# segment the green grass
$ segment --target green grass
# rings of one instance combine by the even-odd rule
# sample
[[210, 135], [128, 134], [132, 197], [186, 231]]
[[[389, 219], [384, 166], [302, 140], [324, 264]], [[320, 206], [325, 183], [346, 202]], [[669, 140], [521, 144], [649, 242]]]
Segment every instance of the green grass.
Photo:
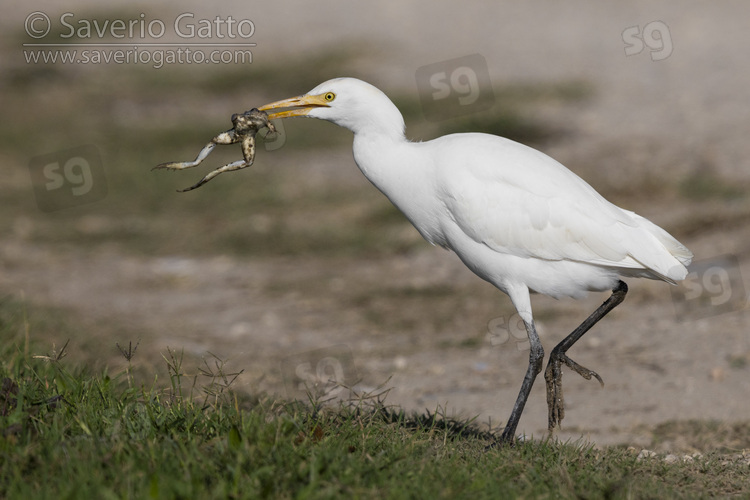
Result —
[[[750, 467], [742, 456], [709, 452], [692, 460], [669, 463], [660, 456], [640, 460], [634, 450], [617, 447], [603, 449], [546, 440], [519, 442], [513, 447], [486, 448], [494, 438], [468, 421], [457, 421], [437, 413], [411, 414], [384, 405], [383, 395], [366, 395], [347, 403], [293, 402], [236, 394], [230, 389], [235, 374], [225, 373], [220, 360], [189, 377], [180, 354], [170, 350], [162, 354], [168, 377], [141, 384], [132, 377], [132, 365], [138, 363], [138, 343], [118, 346], [129, 365], [122, 373], [90, 372], [71, 363], [65, 354], [76, 347], [68, 344], [45, 350], [34, 344], [35, 312], [5, 300], [0, 306], [0, 335], [6, 340], [0, 348], [0, 498], [520, 498], [688, 498], [747, 495]], [[736, 432], [727, 442], [737, 444]]]

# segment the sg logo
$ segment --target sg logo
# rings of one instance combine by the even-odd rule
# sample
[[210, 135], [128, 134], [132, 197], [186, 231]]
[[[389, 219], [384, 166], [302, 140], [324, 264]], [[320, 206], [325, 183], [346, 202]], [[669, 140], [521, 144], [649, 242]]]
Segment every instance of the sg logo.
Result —
[[280, 120], [273, 120], [272, 122], [277, 132], [274, 134], [267, 131], [265, 135], [260, 134], [266, 151], [272, 151], [277, 150], [284, 146], [286, 140], [286, 136], [283, 121], [279, 119]]
[[645, 25], [641, 33], [640, 26], [633, 26], [625, 29], [622, 33], [622, 40], [626, 44], [625, 51], [626, 56], [630, 56], [639, 54], [644, 50], [644, 46], [648, 47], [652, 61], [660, 61], [665, 59], [671, 55], [673, 50], [673, 46], [669, 29], [665, 22], [659, 21], [653, 21]]
[[479, 98], [480, 94], [479, 84], [477, 74], [472, 68], [465, 66], [461, 66], [452, 71], [450, 75], [443, 71], [434, 74], [430, 76], [430, 86], [436, 90], [432, 94], [432, 100], [440, 100], [450, 97], [453, 92], [457, 94], [459, 105], [464, 106], [472, 104]]
[[89, 192], [93, 186], [93, 180], [89, 162], [84, 157], [76, 156], [67, 160], [61, 168], [60, 163], [56, 161], [48, 164], [43, 167], [43, 173], [45, 178], [50, 180], [45, 184], [45, 189], [48, 191], [56, 190], [64, 187], [66, 183], [70, 185], [70, 191], [73, 196], [82, 196]]
[[488, 336], [492, 346], [504, 345], [512, 339], [515, 342], [517, 350], [521, 351], [528, 350], [530, 347], [528, 336], [523, 320], [519, 314], [515, 313], [510, 318], [500, 317], [491, 319], [488, 323]]
[[97, 146], [89, 145], [35, 157], [31, 159], [29, 166], [37, 204], [42, 211], [48, 212], [98, 201], [107, 195], [107, 187], [102, 166], [101, 158]]
[[295, 375], [298, 381], [296, 390], [305, 391], [314, 388], [321, 388], [324, 394], [333, 396], [339, 393], [343, 388], [339, 384], [344, 383], [344, 370], [342, 362], [336, 358], [331, 356], [326, 356], [316, 362], [314, 368], [312, 362], [306, 361], [295, 366]]
[[310, 395], [317, 397], [336, 397], [343, 391], [357, 382], [357, 376], [351, 351], [347, 345], [336, 345], [328, 347], [301, 353], [289, 357], [284, 360], [281, 367], [285, 386], [288, 396], [305, 399]]
[[747, 304], [748, 299], [740, 271], [739, 261], [736, 256], [727, 255], [693, 263], [686, 278], [672, 289], [673, 298], [678, 319], [691, 319], [711, 316], [743, 309]]
[[486, 60], [479, 54], [467, 56], [420, 67], [416, 72], [416, 80], [419, 94], [425, 118], [431, 121], [438, 121], [486, 110], [494, 104], [494, 96]]

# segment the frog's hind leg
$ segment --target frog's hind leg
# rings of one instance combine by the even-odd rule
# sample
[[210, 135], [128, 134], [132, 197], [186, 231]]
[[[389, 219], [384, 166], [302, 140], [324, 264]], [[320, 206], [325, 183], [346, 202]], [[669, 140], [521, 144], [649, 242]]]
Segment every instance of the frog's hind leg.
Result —
[[218, 135], [211, 140], [200, 152], [194, 161], [190, 162], [168, 162], [157, 165], [152, 169], [159, 169], [180, 170], [197, 166], [210, 154], [217, 145], [226, 145], [233, 144], [241, 140], [241, 137], [236, 134], [233, 129]]
[[253, 163], [255, 154], [255, 138], [253, 134], [247, 135], [242, 138], [241, 146], [243, 155], [243, 157], [248, 164], [247, 167]]
[[197, 183], [185, 189], [179, 190], [177, 191], [182, 192], [186, 192], [197, 188], [201, 186], [209, 181], [218, 175], [225, 172], [243, 169], [252, 165], [252, 161], [248, 162], [245, 160], [239, 160], [218, 168], [212, 171], [205, 176]]

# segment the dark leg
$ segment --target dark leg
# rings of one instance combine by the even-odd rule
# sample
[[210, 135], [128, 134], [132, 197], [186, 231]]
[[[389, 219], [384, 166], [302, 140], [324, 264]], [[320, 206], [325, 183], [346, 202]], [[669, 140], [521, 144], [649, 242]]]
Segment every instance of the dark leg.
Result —
[[624, 300], [628, 287], [621, 279], [615, 287], [611, 296], [568, 336], [564, 339], [552, 350], [545, 373], [545, 377], [547, 389], [548, 417], [548, 424], [549, 432], [552, 433], [556, 425], [560, 423], [564, 417], [564, 400], [562, 386], [562, 379], [561, 362], [589, 381], [593, 375], [604, 386], [601, 378], [596, 372], [586, 369], [566, 356], [566, 352], [571, 347], [596, 323]]
[[500, 441], [502, 443], [512, 444], [515, 438], [515, 434], [520, 418], [534, 382], [537, 376], [542, 370], [543, 365], [544, 351], [533, 322], [529, 323], [524, 321], [530, 344], [529, 364], [518, 396], [507, 424], [501, 436]]

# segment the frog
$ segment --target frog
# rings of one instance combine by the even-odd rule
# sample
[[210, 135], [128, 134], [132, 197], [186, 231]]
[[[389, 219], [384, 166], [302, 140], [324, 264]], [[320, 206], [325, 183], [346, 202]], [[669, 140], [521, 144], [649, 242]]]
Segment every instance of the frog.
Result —
[[170, 162], [162, 163], [151, 169], [181, 170], [198, 166], [214, 149], [218, 145], [229, 145], [241, 142], [243, 159], [229, 163], [210, 172], [193, 185], [187, 188], [178, 190], [178, 192], [186, 192], [199, 188], [221, 173], [243, 169], [251, 166], [254, 162], [256, 150], [256, 143], [255, 138], [261, 129], [268, 128], [268, 134], [276, 134], [277, 130], [268, 117], [267, 113], [256, 108], [247, 111], [233, 114], [231, 118], [233, 126], [232, 128], [215, 136], [200, 152], [194, 161], [184, 162]]

